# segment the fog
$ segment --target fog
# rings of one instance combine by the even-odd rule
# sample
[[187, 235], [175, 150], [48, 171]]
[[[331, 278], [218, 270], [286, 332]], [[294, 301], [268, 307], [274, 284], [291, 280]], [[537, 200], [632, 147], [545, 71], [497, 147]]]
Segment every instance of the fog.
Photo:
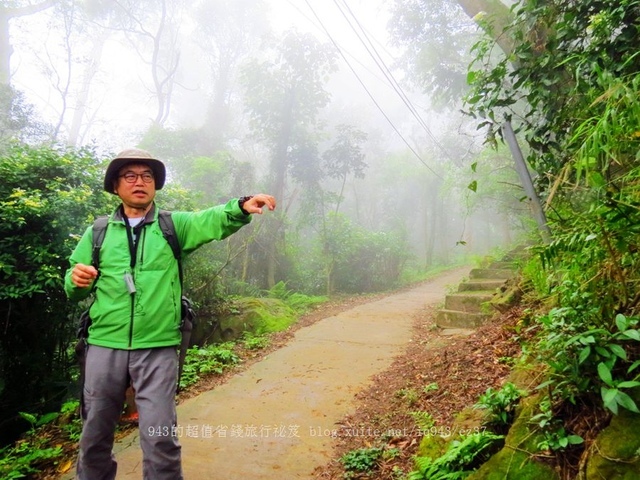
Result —
[[[106, 156], [130, 146], [142, 145], [169, 164], [171, 182], [185, 182], [184, 163], [188, 158], [224, 154], [244, 167], [247, 187], [275, 193], [302, 245], [321, 230], [316, 223], [304, 219], [338, 212], [363, 230], [401, 235], [412, 253], [410, 261], [420, 268], [450, 262], [461, 256], [484, 255], [497, 246], [508, 247], [522, 231], [527, 217], [508, 153], [488, 151], [473, 120], [460, 113], [461, 105], [441, 107], [411, 82], [396, 62], [403, 52], [391, 42], [387, 26], [393, 1], [277, 0], [129, 1], [107, 2], [93, 0], [52, 8], [10, 19], [11, 86], [21, 92], [50, 127], [55, 141], [74, 146], [91, 145]], [[342, 124], [365, 135], [355, 146], [365, 165], [359, 173], [353, 165], [342, 164], [343, 171], [319, 170], [318, 164], [335, 143]], [[296, 94], [286, 128], [282, 119], [272, 120], [285, 103], [268, 95], [287, 81]], [[285, 166], [280, 185], [273, 180], [279, 161]], [[217, 186], [216, 190], [234, 196], [250, 193]], [[293, 34], [297, 40], [287, 45], [289, 57], [283, 53], [284, 38]], [[285, 65], [288, 57], [310, 63]]]

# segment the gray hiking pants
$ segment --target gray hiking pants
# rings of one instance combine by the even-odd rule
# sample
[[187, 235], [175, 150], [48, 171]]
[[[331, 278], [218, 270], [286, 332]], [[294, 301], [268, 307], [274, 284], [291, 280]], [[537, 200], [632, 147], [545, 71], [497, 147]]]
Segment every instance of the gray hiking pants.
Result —
[[178, 365], [178, 356], [176, 347], [127, 351], [106, 348], [90, 345], [87, 350], [83, 413], [83, 424], [77, 468], [77, 480], [112, 480], [116, 478], [117, 464], [112, 453], [115, 429], [123, 408], [129, 377], [135, 392], [135, 399], [139, 417], [140, 443], [143, 454], [143, 479], [148, 480], [179, 480], [183, 479], [181, 465], [181, 450], [176, 433], [177, 418], [175, 404], [175, 399]]

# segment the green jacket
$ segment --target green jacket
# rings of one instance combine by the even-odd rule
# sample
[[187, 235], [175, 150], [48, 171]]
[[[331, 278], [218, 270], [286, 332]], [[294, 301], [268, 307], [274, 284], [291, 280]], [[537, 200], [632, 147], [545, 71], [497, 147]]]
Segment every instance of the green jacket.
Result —
[[[181, 340], [181, 334], [179, 330], [181, 315], [181, 289], [178, 264], [167, 241], [163, 236], [158, 221], [158, 213], [154, 205], [145, 218], [140, 231], [135, 264], [132, 271], [128, 234], [120, 208], [110, 217], [103, 244], [100, 251], [99, 276], [95, 283], [95, 299], [90, 309], [92, 324], [89, 330], [88, 344], [118, 349], [140, 349], [179, 345]], [[186, 254], [213, 240], [220, 240], [230, 235], [249, 222], [251, 217], [240, 210], [237, 198], [223, 205], [196, 212], [171, 212], [182, 254]], [[71, 271], [78, 262], [89, 266], [92, 262], [92, 227], [88, 227], [70, 257], [70, 267], [65, 276], [65, 292], [71, 300], [78, 301], [88, 297], [92, 291], [92, 287], [78, 288], [71, 282]], [[123, 276], [128, 272], [133, 276], [136, 292], [130, 295]]]

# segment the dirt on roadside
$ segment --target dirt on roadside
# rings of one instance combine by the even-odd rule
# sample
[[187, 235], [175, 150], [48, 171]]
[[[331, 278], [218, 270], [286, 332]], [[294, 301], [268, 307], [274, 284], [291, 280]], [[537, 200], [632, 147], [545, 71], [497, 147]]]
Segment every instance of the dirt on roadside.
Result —
[[[414, 415], [418, 412], [428, 413], [434, 423], [428, 432], [445, 437], [454, 430], [454, 417], [467, 407], [471, 407], [488, 388], [500, 388], [511, 371], [513, 360], [520, 355], [523, 336], [520, 326], [522, 313], [518, 307], [496, 316], [488, 323], [467, 335], [443, 337], [446, 332], [434, 327], [434, 307], [427, 307], [414, 316], [413, 336], [406, 349], [386, 370], [374, 376], [370, 386], [356, 394], [355, 411], [342, 419], [338, 428], [331, 460], [314, 470], [314, 479], [332, 479], [357, 478], [361, 480], [395, 480], [415, 469], [413, 457], [417, 452], [423, 435]], [[353, 450], [379, 448], [388, 452], [393, 450], [394, 454], [381, 458], [369, 474], [362, 473], [348, 478], [341, 457]], [[373, 437], [351, 435], [358, 430], [366, 429], [383, 432], [398, 432], [398, 435]]]

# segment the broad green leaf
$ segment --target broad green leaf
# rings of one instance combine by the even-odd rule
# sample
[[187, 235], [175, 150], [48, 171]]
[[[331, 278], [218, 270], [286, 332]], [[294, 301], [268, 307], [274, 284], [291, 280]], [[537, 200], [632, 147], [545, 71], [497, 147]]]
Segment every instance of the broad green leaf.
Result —
[[639, 386], [640, 386], [640, 382], [638, 381], [622, 381], [624, 382], [620, 382], [617, 386], [619, 388], [633, 388]]
[[618, 391], [618, 393], [615, 398], [618, 404], [630, 411], [636, 413], [640, 413], [636, 404], [630, 396], [623, 392]]
[[616, 314], [615, 321], [619, 331], [623, 332], [624, 331], [628, 329], [629, 323], [627, 319], [624, 315], [620, 314]]
[[627, 373], [630, 373], [637, 368], [640, 364], [640, 360], [637, 360], [628, 368]]
[[608, 389], [605, 387], [601, 387], [601, 396], [603, 400], [604, 406], [610, 410], [615, 414], [619, 413], [618, 412], [618, 402], [615, 400], [619, 392], [617, 389]]
[[640, 331], [639, 331], [635, 329], [630, 329], [623, 332], [622, 333], [624, 336], [633, 340], [640, 341]]
[[579, 357], [579, 364], [581, 364], [590, 356], [591, 352], [591, 348], [588, 346], [581, 350]]
[[581, 436], [577, 435], [570, 435], [566, 438], [568, 438], [569, 443], [573, 445], [581, 444], [585, 441], [584, 440]]
[[627, 359], [627, 355], [625, 350], [624, 349], [624, 348], [619, 345], [615, 344], [610, 344], [609, 347], [613, 354], [622, 359], [625, 360]]
[[601, 363], [598, 364], [597, 368], [600, 379], [606, 384], [610, 386], [613, 386], [613, 381], [611, 371], [609, 367], [605, 364], [601, 362]]

